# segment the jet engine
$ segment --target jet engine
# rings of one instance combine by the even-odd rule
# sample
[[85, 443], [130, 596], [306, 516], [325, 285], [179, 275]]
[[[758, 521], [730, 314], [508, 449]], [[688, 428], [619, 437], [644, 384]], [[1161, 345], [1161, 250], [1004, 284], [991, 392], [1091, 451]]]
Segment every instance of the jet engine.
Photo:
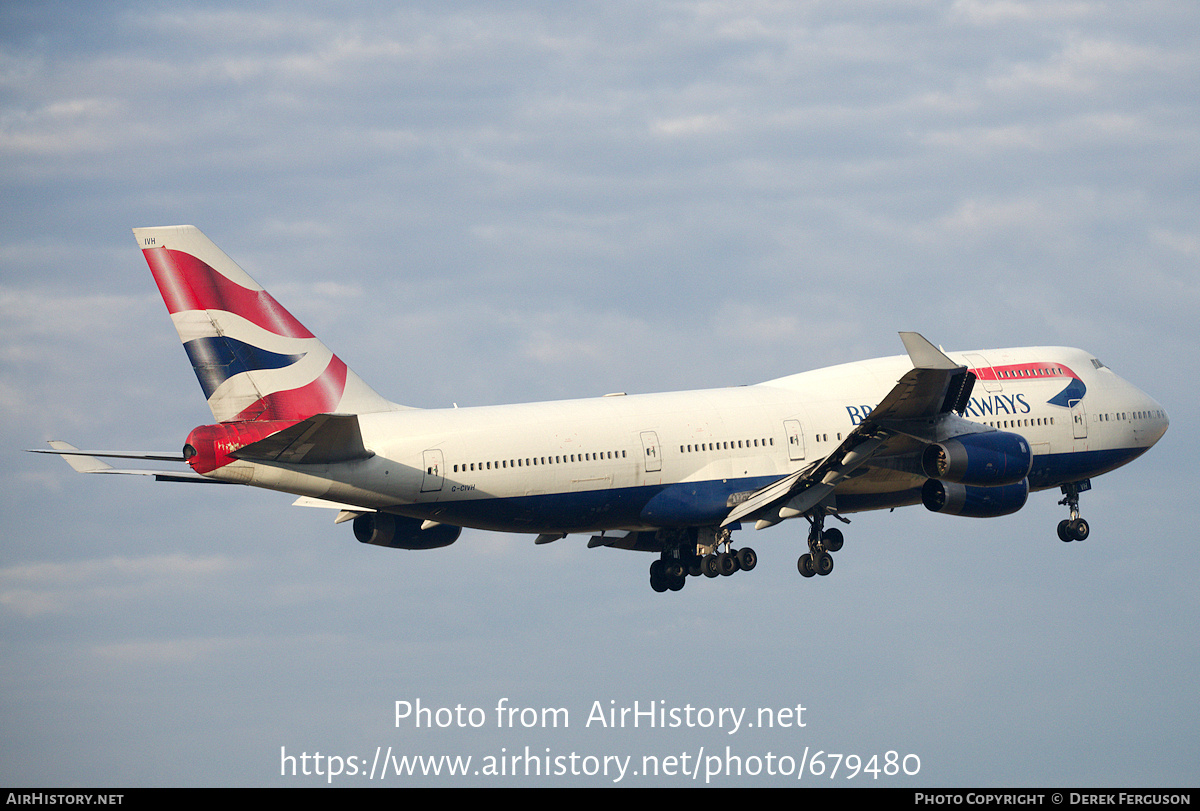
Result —
[[461, 532], [461, 527], [441, 524], [422, 529], [422, 520], [385, 513], [373, 512], [357, 516], [353, 522], [354, 536], [363, 543], [401, 549], [420, 550], [437, 548], [450, 545], [457, 540]]
[[1009, 514], [1020, 510], [1026, 502], [1029, 491], [1028, 479], [1023, 479], [1017, 483], [992, 487], [974, 486], [928, 479], [922, 488], [922, 502], [930, 511], [970, 517], [995, 517]]
[[1020, 483], [1028, 475], [1032, 462], [1032, 455], [1027, 441], [1021, 435], [1009, 432], [994, 431], [984, 433], [968, 434], [927, 446], [922, 456], [923, 471], [930, 479], [989, 488]]

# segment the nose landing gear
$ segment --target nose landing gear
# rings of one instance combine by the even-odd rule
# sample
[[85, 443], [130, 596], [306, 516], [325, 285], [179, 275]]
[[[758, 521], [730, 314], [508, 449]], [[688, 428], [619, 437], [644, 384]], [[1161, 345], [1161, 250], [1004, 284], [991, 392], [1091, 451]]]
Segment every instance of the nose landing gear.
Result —
[[1059, 537], [1063, 542], [1082, 541], [1088, 537], [1090, 530], [1088, 522], [1080, 515], [1079, 506], [1079, 494], [1091, 488], [1090, 480], [1083, 480], [1078, 482], [1062, 485], [1061, 490], [1065, 497], [1058, 504], [1069, 506], [1071, 519], [1065, 519], [1058, 524], [1057, 531]]

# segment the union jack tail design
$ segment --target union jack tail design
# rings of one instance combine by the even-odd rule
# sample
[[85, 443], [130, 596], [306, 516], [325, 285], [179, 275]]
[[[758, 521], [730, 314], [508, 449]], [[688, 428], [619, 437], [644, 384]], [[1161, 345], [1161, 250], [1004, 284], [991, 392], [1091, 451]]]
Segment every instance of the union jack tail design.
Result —
[[400, 409], [376, 393], [321, 342], [198, 229], [191, 225], [133, 229], [215, 418], [217, 422], [300, 420], [322, 413], [364, 413]]

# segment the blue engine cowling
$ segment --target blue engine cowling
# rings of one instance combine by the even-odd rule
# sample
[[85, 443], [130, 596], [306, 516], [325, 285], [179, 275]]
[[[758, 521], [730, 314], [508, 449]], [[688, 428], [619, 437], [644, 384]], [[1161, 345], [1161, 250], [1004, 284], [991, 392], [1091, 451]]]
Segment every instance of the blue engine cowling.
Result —
[[1028, 479], [1023, 479], [1017, 483], [991, 487], [974, 486], [928, 479], [922, 488], [922, 502], [930, 511], [970, 517], [995, 517], [1013, 513], [1021, 509], [1027, 501], [1029, 490]]
[[357, 516], [353, 522], [354, 536], [362, 543], [384, 546], [394, 548], [416, 550], [432, 549], [447, 546], [455, 542], [461, 533], [461, 527], [446, 525], [438, 525], [422, 530], [422, 520], [385, 513], [372, 512]]
[[1020, 483], [1028, 475], [1032, 462], [1032, 455], [1027, 440], [1019, 434], [997, 431], [969, 434], [927, 446], [922, 456], [922, 466], [925, 476], [939, 481], [990, 487]]

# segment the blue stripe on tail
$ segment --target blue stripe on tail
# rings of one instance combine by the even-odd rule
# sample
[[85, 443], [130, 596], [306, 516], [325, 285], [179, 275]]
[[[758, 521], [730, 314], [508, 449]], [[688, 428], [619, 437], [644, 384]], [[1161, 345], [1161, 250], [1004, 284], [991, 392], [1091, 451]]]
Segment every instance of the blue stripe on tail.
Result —
[[291, 355], [274, 353], [226, 336], [222, 337], [203, 337], [186, 342], [184, 346], [207, 399], [224, 382], [235, 375], [254, 370], [277, 369], [289, 366], [304, 357], [304, 353]]

